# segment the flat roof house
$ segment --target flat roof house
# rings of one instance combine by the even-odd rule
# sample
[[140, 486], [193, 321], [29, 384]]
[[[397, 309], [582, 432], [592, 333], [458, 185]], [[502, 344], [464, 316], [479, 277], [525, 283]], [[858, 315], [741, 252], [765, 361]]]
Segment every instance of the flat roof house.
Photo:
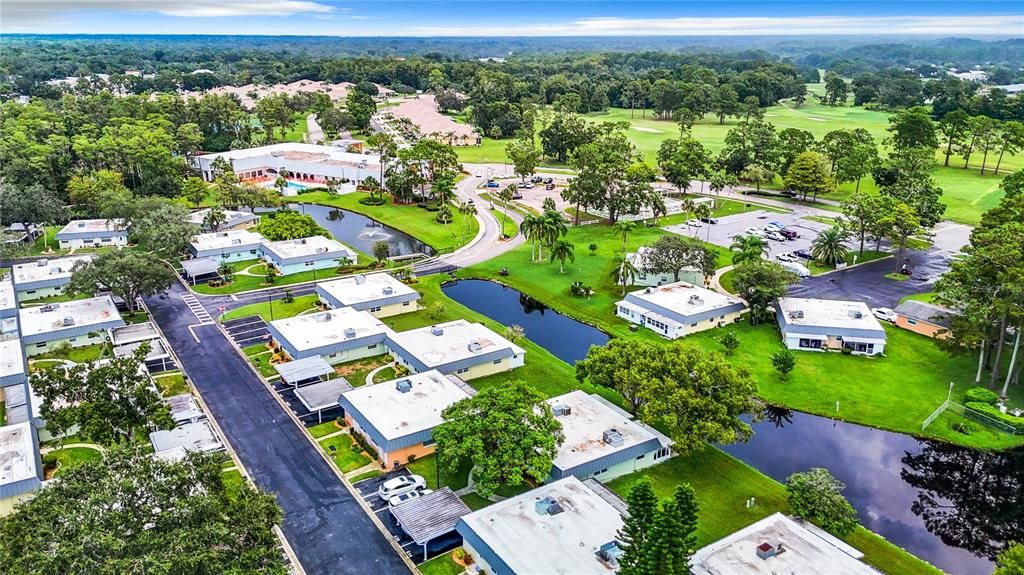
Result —
[[[239, 230], [251, 228], [257, 225], [261, 222], [261, 215], [248, 212], [228, 210], [222, 210], [225, 218], [225, 221], [219, 225], [216, 231], [226, 231]], [[211, 208], [205, 208], [190, 213], [188, 221], [197, 226], [205, 232], [214, 232], [205, 223], [206, 218]]]
[[758, 575], [826, 573], [830, 575], [878, 575], [878, 571], [861, 561], [864, 554], [810, 523], [799, 523], [782, 514], [777, 512], [696, 551], [691, 559], [691, 570], [694, 575]]
[[461, 518], [455, 528], [463, 538], [463, 547], [471, 555], [482, 570], [494, 575], [532, 575], [537, 574], [580, 575], [611, 575], [616, 572], [621, 551], [617, 541], [617, 533], [623, 526], [622, 516], [616, 506], [575, 477], [568, 477], [483, 508]]
[[24, 384], [27, 379], [27, 366], [24, 353], [22, 349], [20, 340], [16, 339], [0, 341], [0, 388], [5, 388], [11, 386]]
[[78, 255], [54, 259], [39, 259], [28, 263], [13, 265], [11, 275], [19, 302], [62, 294], [65, 285], [69, 283], [71, 278], [73, 269], [77, 264], [91, 261], [94, 256], [90, 255]]
[[245, 230], [235, 230], [233, 231], [223, 231], [200, 234], [193, 237], [189, 242], [188, 250], [194, 258], [213, 258], [218, 260], [231, 262], [238, 261], [255, 260], [260, 257], [260, 249], [267, 241], [261, 234]]
[[73, 347], [79, 347], [102, 343], [108, 339], [107, 330], [125, 325], [110, 295], [25, 308], [19, 309], [19, 317], [26, 354], [30, 356], [42, 353], [66, 343]]
[[151, 443], [154, 449], [154, 456], [161, 459], [173, 461], [183, 459], [188, 451], [206, 452], [223, 450], [224, 446], [217, 438], [209, 422], [204, 419], [190, 423], [186, 423], [169, 430], [160, 430], [149, 433]]
[[124, 246], [128, 244], [129, 229], [122, 221], [114, 219], [87, 219], [83, 220], [72, 220], [59, 231], [55, 237], [59, 244], [60, 249], [72, 249], [92, 247], [101, 247]]
[[473, 395], [475, 391], [467, 385], [456, 381], [435, 370], [430, 370], [374, 385], [365, 385], [343, 393], [338, 401], [345, 412], [345, 420], [375, 447], [384, 466], [407, 464], [411, 457], [421, 458], [435, 451], [432, 436], [432, 429], [442, 422], [441, 412], [449, 406]]
[[593, 477], [601, 481], [607, 481], [665, 461], [672, 455], [670, 439], [652, 428], [634, 420], [628, 413], [598, 396], [578, 390], [547, 400], [562, 428], [565, 439], [554, 460], [549, 478], [556, 480], [571, 476], [585, 479]]
[[951, 309], [921, 301], [908, 300], [898, 305], [894, 310], [896, 316], [895, 325], [902, 328], [928, 337], [937, 338], [948, 337], [952, 319], [959, 313]]
[[268, 328], [274, 342], [280, 345], [294, 361], [320, 355], [330, 364], [345, 362], [386, 353], [386, 339], [391, 332], [385, 324], [368, 313], [348, 308], [341, 308], [269, 322]]
[[282, 275], [289, 275], [305, 271], [332, 268], [342, 265], [342, 259], [354, 263], [357, 259], [356, 253], [350, 248], [333, 239], [322, 236], [313, 236], [305, 238], [264, 243], [260, 249], [263, 257]]
[[872, 355], [885, 353], [886, 335], [883, 327], [863, 302], [797, 298], [779, 298], [776, 304], [776, 319], [787, 348], [795, 350], [823, 351], [849, 349], [853, 354]]
[[[652, 249], [650, 246], [640, 246], [636, 252], [627, 253], [624, 259], [636, 267], [637, 273], [633, 285], [648, 286], [658, 286], [676, 282], [674, 275], [670, 273], [646, 271], [650, 265], [647, 260]], [[680, 272], [680, 280], [696, 285], [704, 285], [704, 274], [698, 269], [687, 268]]]
[[331, 281], [318, 283], [315, 288], [320, 300], [332, 308], [349, 307], [362, 311], [367, 311], [377, 317], [387, 317], [417, 310], [416, 301], [420, 299], [420, 294], [416, 290], [385, 272], [370, 274], [362, 274]]
[[680, 281], [629, 293], [616, 304], [617, 315], [630, 322], [647, 328], [668, 339], [675, 339], [691, 334], [738, 321], [746, 305], [740, 299], [703, 288], [687, 282]]
[[417, 373], [435, 369], [445, 374], [454, 374], [465, 380], [510, 370], [522, 366], [525, 360], [525, 350], [480, 324], [460, 319], [442, 324], [389, 334], [387, 346], [395, 355], [397, 362]]
[[0, 516], [11, 513], [16, 504], [28, 498], [30, 493], [42, 486], [43, 469], [36, 432], [30, 421], [0, 427]]
[[0, 280], [0, 320], [18, 316], [17, 315], [18, 304], [15, 289], [11, 275], [8, 274]]

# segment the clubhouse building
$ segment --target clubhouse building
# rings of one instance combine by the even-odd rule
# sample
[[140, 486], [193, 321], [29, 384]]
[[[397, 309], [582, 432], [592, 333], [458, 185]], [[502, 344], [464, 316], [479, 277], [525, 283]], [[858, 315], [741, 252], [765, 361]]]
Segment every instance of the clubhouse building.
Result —
[[215, 174], [212, 163], [218, 158], [223, 158], [231, 164], [236, 175], [243, 181], [273, 181], [282, 171], [286, 171], [291, 180], [310, 185], [323, 185], [329, 179], [359, 182], [369, 176], [380, 179], [380, 158], [375, 155], [350, 153], [339, 147], [291, 142], [196, 156], [193, 162], [205, 181], [213, 181]]

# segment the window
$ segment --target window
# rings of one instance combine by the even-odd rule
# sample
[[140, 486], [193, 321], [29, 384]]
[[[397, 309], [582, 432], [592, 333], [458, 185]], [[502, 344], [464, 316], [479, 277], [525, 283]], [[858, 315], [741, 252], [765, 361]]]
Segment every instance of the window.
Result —
[[502, 360], [503, 359], [497, 359], [492, 362], [495, 365], [497, 365], [501, 364]]
[[461, 368], [457, 370], [456, 369], [456, 374], [460, 374], [467, 373], [469, 370], [468, 366], [467, 368]]
[[257, 252], [257, 250], [255, 249], [253, 249], [248, 252], [251, 254], [256, 254]]
[[69, 342], [73, 342], [72, 343], [77, 341], [77, 338], [71, 338], [70, 337]]
[[639, 460], [641, 460], [645, 458], [645, 454], [641, 454], [634, 459]]
[[655, 452], [654, 459], [658, 459], [669, 456], [671, 452], [670, 448], [660, 448]]
[[406, 301], [402, 303], [402, 306], [408, 306], [412, 303], [410, 301]]
[[697, 327], [698, 325], [698, 323], [695, 323], [691, 324], [691, 327]]
[[46, 347], [47, 344], [44, 341], [43, 343], [39, 343], [35, 344], [35, 346], [37, 349], [41, 349]]
[[307, 267], [310, 267], [314, 265], [314, 262], [312, 261], [308, 261], [303, 264]]
[[799, 341], [799, 348], [816, 349], [820, 349], [822, 344], [821, 340], [802, 338]]
[[422, 445], [425, 447], [427, 447], [431, 446], [435, 444], [434, 440], [430, 439], [425, 441], [424, 441]]
[[369, 309], [370, 312], [378, 312], [382, 310], [381, 306], [374, 306]]
[[367, 345], [367, 349], [372, 349], [376, 348], [378, 344], [374, 343], [376, 344], [372, 344], [368, 346]]
[[916, 320], [908, 318], [906, 319], [908, 325], [917, 325], [917, 324]]
[[36, 292], [36, 290], [29, 290], [24, 293], [28, 294], [35, 294]]

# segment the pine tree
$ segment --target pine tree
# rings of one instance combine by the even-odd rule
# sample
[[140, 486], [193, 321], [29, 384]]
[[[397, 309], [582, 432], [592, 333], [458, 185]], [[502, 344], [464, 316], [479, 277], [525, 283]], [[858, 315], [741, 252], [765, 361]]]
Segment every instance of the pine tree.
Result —
[[623, 526], [617, 536], [622, 543], [624, 552], [619, 559], [619, 575], [642, 575], [647, 572], [642, 569], [642, 560], [645, 546], [648, 540], [647, 536], [657, 512], [657, 498], [649, 479], [644, 478], [637, 482], [631, 489], [626, 498], [629, 514], [624, 519]]
[[690, 553], [691, 537], [686, 534], [679, 505], [673, 498], [662, 502], [661, 508], [656, 514], [643, 550], [641, 572], [645, 575], [685, 575], [689, 573], [688, 558]]
[[685, 543], [686, 559], [688, 560], [696, 549], [696, 533], [698, 522], [699, 505], [696, 499], [694, 489], [688, 484], [682, 484], [677, 487], [674, 496], [675, 501], [679, 509], [681, 525]]

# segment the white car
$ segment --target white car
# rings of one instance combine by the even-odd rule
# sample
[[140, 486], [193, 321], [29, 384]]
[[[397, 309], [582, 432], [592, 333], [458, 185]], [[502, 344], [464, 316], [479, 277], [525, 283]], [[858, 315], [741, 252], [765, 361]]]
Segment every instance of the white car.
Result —
[[775, 224], [768, 224], [763, 228], [766, 233], [771, 233], [781, 231], [783, 228]]
[[484, 175], [483, 173], [478, 171], [473, 174], [475, 178], [476, 177], [483, 177]]
[[426, 488], [426, 483], [423, 477], [416, 475], [407, 475], [388, 480], [381, 484], [378, 490], [378, 494], [381, 499], [390, 501], [393, 497]]
[[697, 219], [689, 219], [684, 223], [688, 226], [692, 227], [696, 227], [698, 228], [703, 226], [702, 222], [701, 222]]
[[799, 263], [793, 262], [787, 262], [783, 261], [779, 264], [789, 271], [797, 275], [798, 277], [803, 278], [810, 277], [811, 274], [809, 269], [805, 266]]
[[760, 229], [751, 227], [743, 231], [744, 235], [752, 235], [763, 238], [765, 236], [765, 232]]
[[420, 490], [416, 490], [407, 492], [390, 498], [388, 501], [389, 506], [393, 507], [415, 500], [422, 496], [433, 492], [433, 490], [427, 489]]
[[881, 307], [877, 308], [872, 308], [871, 311], [874, 316], [878, 319], [884, 321], [895, 323], [897, 316], [893, 309], [888, 308]]
[[773, 231], [767, 233], [766, 236], [769, 239], [776, 241], [786, 241], [786, 237], [777, 232]]
[[782, 262], [797, 262], [798, 260], [796, 256], [791, 253], [781, 253], [776, 255], [776, 259]]

